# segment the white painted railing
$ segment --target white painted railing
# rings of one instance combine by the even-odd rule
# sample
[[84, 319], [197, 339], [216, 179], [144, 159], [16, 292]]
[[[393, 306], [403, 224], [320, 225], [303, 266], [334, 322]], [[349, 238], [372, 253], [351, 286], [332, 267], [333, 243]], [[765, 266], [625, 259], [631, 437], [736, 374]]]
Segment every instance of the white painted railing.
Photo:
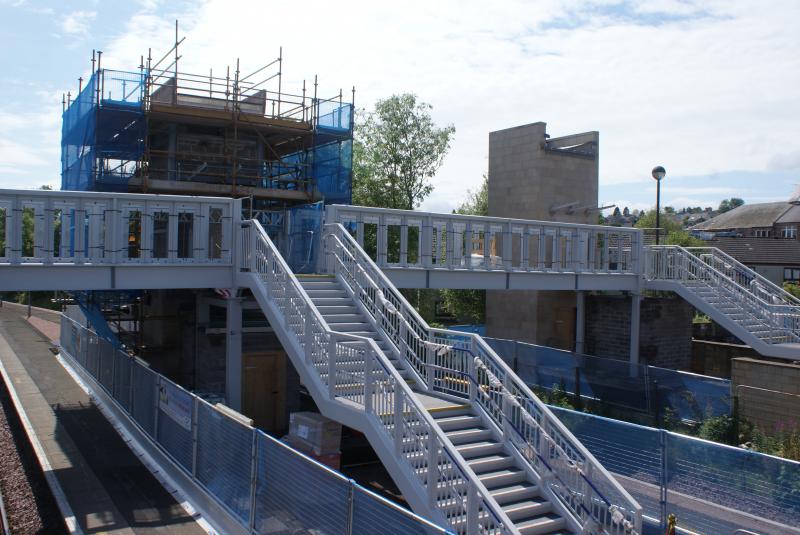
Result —
[[211, 197], [203, 197], [36, 190], [0, 190], [0, 263], [83, 264], [97, 265], [137, 263], [182, 264], [230, 264], [234, 217], [240, 213], [239, 203], [235, 200]]
[[714, 248], [684, 248], [677, 246], [647, 246], [645, 273], [648, 280], [661, 280], [674, 281], [686, 285], [700, 283], [720, 301], [736, 305], [736, 310], [747, 314], [746, 320], [759, 324], [756, 332], [741, 319], [731, 319], [765, 343], [773, 344], [800, 341], [800, 301], [729, 256]]
[[512, 371], [481, 337], [474, 334], [430, 328], [342, 225], [337, 223], [325, 225], [324, 240], [327, 272], [340, 274], [373, 318], [373, 324], [385, 334], [428, 390], [464, 399], [483, 410], [502, 432], [507, 442], [517, 449], [521, 456], [540, 477], [544, 486], [584, 528], [586, 533], [623, 534], [634, 530], [641, 533], [642, 508]]
[[381, 429], [385, 443], [392, 445], [392, 455], [407, 462], [407, 468], [426, 492], [431, 510], [438, 510], [458, 534], [491, 533], [495, 534], [514, 533], [513, 525], [482, 483], [456, 452], [453, 446], [388, 359], [372, 339], [336, 332], [330, 329], [260, 224], [255, 220], [245, 224], [242, 230], [241, 264], [260, 279], [262, 286], [253, 288], [254, 292], [264, 291], [266, 297], [279, 311], [281, 324], [274, 327], [287, 330], [301, 347], [305, 366], [313, 369], [325, 391], [316, 392], [315, 401], [349, 402], [363, 408], [364, 415]]
[[640, 229], [451, 214], [443, 214], [341, 205], [326, 206], [326, 223], [340, 223], [353, 231], [359, 245], [367, 250], [379, 267], [404, 267], [434, 269], [494, 270], [533, 272], [602, 273], [639, 273], [643, 239]]

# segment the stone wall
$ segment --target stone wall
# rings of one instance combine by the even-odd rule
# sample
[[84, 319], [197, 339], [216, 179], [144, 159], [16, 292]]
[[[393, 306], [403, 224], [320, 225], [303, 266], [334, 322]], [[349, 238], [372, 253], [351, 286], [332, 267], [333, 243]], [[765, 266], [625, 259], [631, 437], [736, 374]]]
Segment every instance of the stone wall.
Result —
[[732, 360], [736, 358], [747, 357], [758, 358], [758, 353], [749, 346], [745, 345], [706, 340], [701, 340], [694, 338], [692, 342], [692, 357], [691, 372], [729, 379], [731, 376]]
[[[691, 343], [693, 308], [685, 301], [676, 297], [647, 297], [642, 300], [641, 306], [640, 341], [639, 345], [640, 363], [672, 369], [689, 370], [691, 365]], [[631, 298], [625, 295], [595, 294], [586, 296], [586, 337], [585, 346], [587, 354], [628, 360], [629, 356], [631, 321]]]
[[733, 391], [738, 397], [738, 409], [742, 418], [751, 422], [764, 432], [769, 434], [779, 430], [800, 425], [800, 364], [769, 361], [751, 358], [737, 358], [732, 361], [731, 379]]
[[[546, 123], [538, 122], [493, 132], [489, 136], [488, 205], [489, 216], [584, 223], [596, 223], [596, 212], [586, 213], [584, 209], [551, 211], [552, 207], [572, 203], [579, 207], [598, 206], [598, 155], [599, 133], [590, 132], [559, 138], [549, 138], [546, 133]], [[576, 300], [574, 292], [557, 291], [488, 291], [486, 301], [486, 329], [489, 336], [530, 342], [570, 350], [574, 349]], [[571, 154], [554, 148], [583, 145], [586, 154]]]

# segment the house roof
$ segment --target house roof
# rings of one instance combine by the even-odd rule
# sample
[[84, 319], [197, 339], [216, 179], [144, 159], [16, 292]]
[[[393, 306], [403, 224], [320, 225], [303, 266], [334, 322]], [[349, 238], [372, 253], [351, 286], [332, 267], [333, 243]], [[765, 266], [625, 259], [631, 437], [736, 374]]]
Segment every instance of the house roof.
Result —
[[800, 266], [800, 240], [794, 239], [759, 238], [734, 238], [715, 238], [708, 241], [706, 245], [718, 248], [745, 264], [775, 264], [789, 266]]
[[[693, 225], [692, 229], [708, 231], [762, 227], [770, 227], [788, 212], [794, 213], [795, 205], [791, 205], [784, 201], [778, 202], [750, 204], [746, 204], [719, 215], [707, 221]], [[795, 217], [800, 221], [800, 210]]]

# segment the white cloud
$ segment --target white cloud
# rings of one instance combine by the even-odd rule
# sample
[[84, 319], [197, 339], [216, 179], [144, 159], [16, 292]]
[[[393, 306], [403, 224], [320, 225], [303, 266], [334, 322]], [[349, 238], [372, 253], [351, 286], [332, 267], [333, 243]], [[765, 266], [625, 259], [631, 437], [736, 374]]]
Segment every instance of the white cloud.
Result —
[[96, 11], [85, 11], [84, 10], [71, 12], [65, 16], [61, 23], [61, 28], [64, 33], [70, 36], [77, 37], [88, 37], [90, 25], [95, 19], [97, 14]]

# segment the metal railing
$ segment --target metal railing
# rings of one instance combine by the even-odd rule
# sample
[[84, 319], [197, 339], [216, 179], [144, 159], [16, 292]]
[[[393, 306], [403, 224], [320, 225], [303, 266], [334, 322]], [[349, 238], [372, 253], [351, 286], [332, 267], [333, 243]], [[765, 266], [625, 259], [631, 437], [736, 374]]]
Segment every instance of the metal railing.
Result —
[[734, 305], [737, 312], [745, 314], [744, 318], [728, 317], [763, 342], [770, 344], [800, 341], [800, 303], [791, 295], [715, 248], [685, 248], [678, 246], [649, 246], [646, 250], [645, 275], [648, 280], [662, 280], [678, 282], [696, 293], [697, 285], [705, 288], [705, 294], [697, 296], [708, 302], [711, 294], [718, 302], [709, 304], [718, 309], [721, 302]]
[[0, 190], [0, 263], [119, 264], [123, 263], [196, 264], [231, 264], [232, 221], [237, 205], [236, 201], [223, 198], [36, 190]]
[[[318, 404], [326, 402], [355, 404], [370, 422], [379, 429], [386, 444], [391, 445], [390, 456], [407, 464], [405, 468], [426, 493], [428, 506], [434, 511], [438, 510], [456, 532], [462, 534], [493, 533], [513, 533], [513, 524], [475, 474], [456, 452], [453, 445], [436, 424], [402, 377], [372, 339], [337, 332], [330, 329], [260, 224], [255, 220], [242, 224], [242, 250], [241, 266], [256, 276], [260, 283], [251, 288], [258, 298], [260, 294], [277, 312], [276, 328], [282, 328], [296, 341], [302, 352], [303, 363], [318, 384], [306, 385], [311, 389]], [[372, 444], [380, 454], [380, 445]]]
[[640, 253], [642, 249], [642, 233], [639, 229], [452, 214], [441, 214], [332, 204], [326, 208], [326, 223], [340, 223], [354, 230], [357, 243], [371, 252], [379, 267], [414, 267], [430, 269], [495, 270], [535, 272], [602, 273], [618, 273], [635, 274], [640, 272]]
[[326, 224], [324, 237], [327, 272], [340, 274], [355, 296], [372, 316], [373, 323], [394, 345], [395, 349], [416, 373], [428, 390], [466, 400], [482, 410], [502, 431], [508, 443], [516, 448], [535, 473], [539, 474], [546, 488], [589, 533], [627, 533], [632, 529], [641, 532], [641, 507], [597, 461], [479, 336], [473, 334], [430, 328], [341, 224]]
[[399, 533], [445, 534], [445, 530], [392, 503], [253, 427], [225, 407], [212, 405], [150, 369], [145, 363], [116, 348], [79, 321], [64, 314], [61, 319], [61, 347], [71, 364], [78, 366], [94, 381], [93, 388], [102, 388], [127, 417], [200, 488], [217, 502], [247, 533], [264, 533], [269, 523], [277, 520], [293, 530], [351, 534], [368, 532], [377, 522], [395, 525]]

